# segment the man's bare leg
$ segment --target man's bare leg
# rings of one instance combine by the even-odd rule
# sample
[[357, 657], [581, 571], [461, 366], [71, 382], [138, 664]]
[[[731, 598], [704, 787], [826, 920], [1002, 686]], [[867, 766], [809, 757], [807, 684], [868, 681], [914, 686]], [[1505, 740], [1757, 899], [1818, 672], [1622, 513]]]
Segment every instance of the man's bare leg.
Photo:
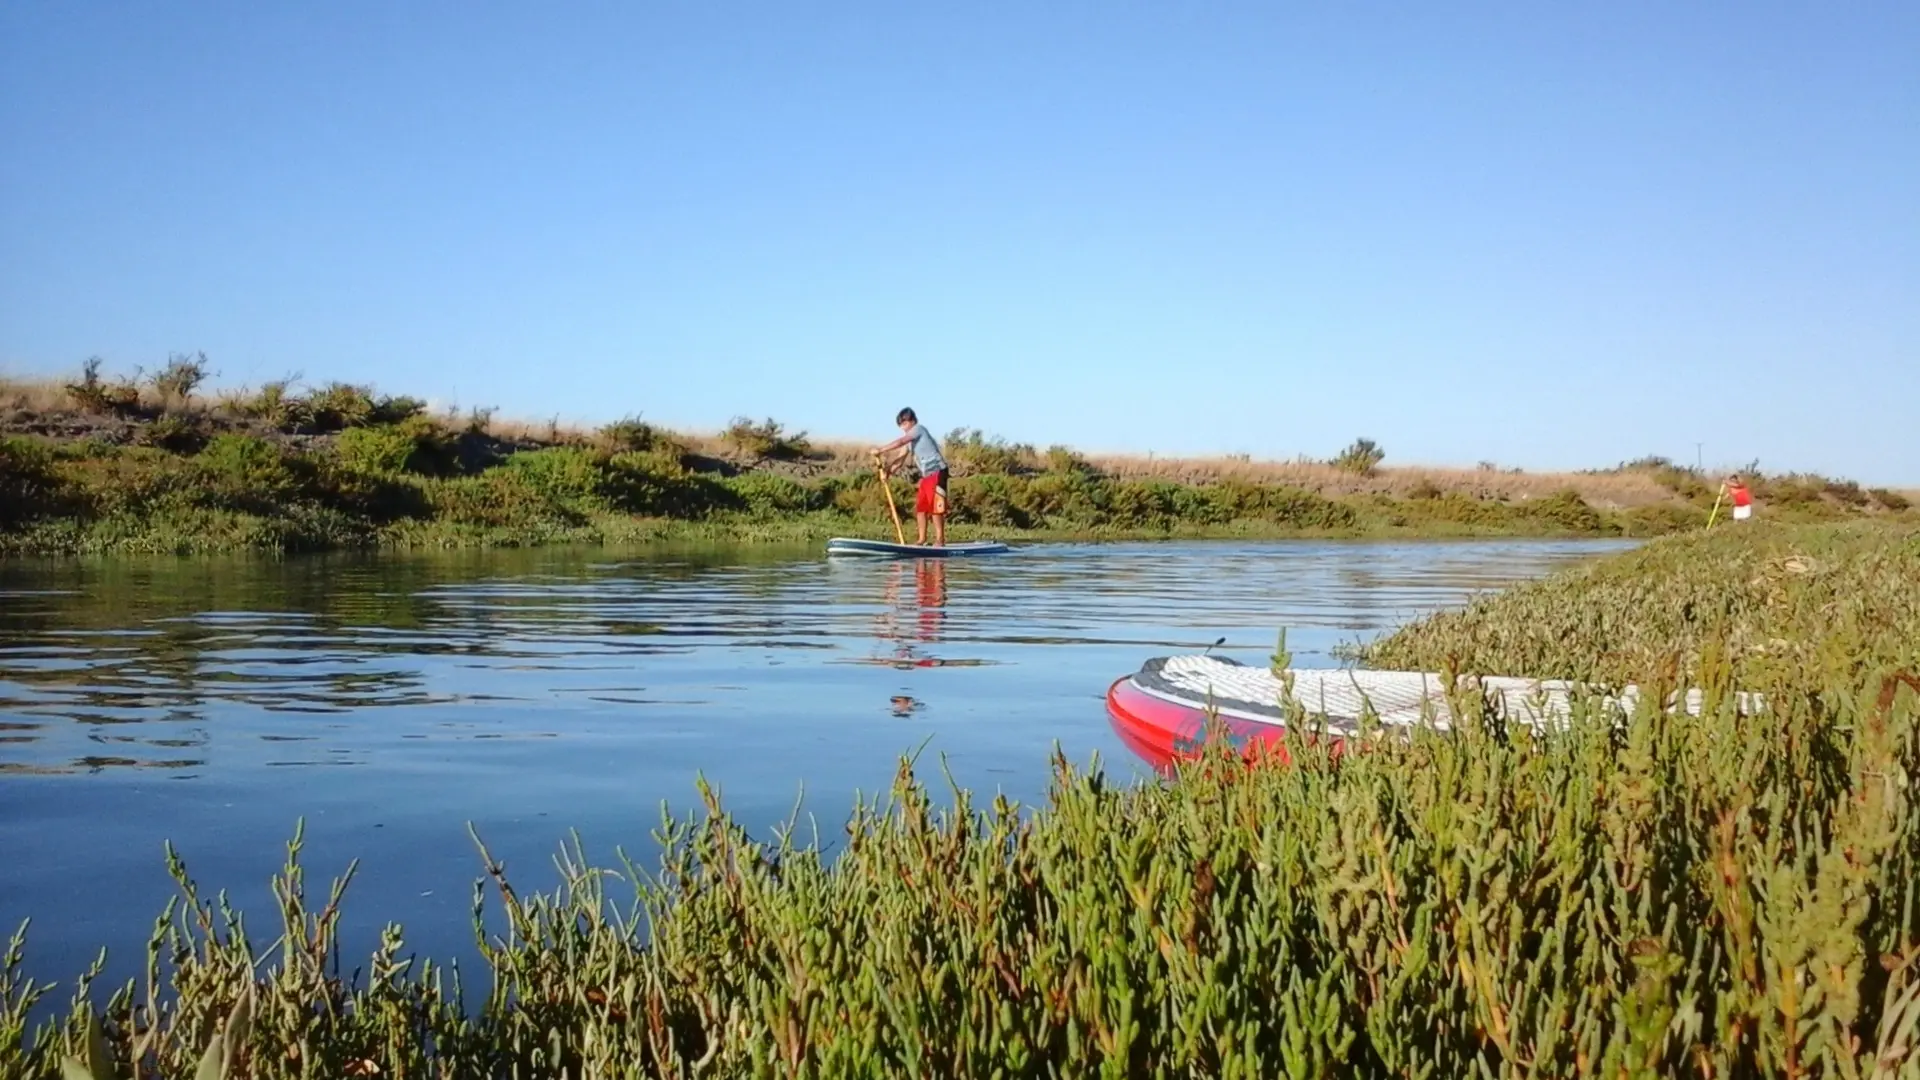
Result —
[[945, 514], [937, 514], [933, 517], [935, 532], [935, 546], [946, 547]]
[[928, 515], [924, 513], [916, 513], [917, 533], [917, 537], [916, 544], [922, 546], [926, 545], [927, 535], [927, 531]]

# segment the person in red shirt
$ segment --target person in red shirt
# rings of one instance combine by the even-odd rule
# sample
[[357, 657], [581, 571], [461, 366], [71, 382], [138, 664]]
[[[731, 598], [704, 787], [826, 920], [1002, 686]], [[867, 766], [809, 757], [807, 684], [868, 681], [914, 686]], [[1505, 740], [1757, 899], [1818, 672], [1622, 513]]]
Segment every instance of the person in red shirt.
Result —
[[1726, 487], [1732, 507], [1732, 518], [1737, 521], [1749, 519], [1752, 513], [1752, 498], [1748, 488], [1740, 476], [1736, 474], [1728, 477]]

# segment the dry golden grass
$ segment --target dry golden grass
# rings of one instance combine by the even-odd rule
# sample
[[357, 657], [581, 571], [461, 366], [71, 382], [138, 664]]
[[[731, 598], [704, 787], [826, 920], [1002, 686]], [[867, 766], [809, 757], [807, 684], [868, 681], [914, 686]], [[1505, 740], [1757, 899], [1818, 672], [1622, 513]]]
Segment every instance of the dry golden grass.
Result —
[[1123, 479], [1165, 479], [1183, 483], [1203, 483], [1229, 479], [1284, 484], [1328, 495], [1377, 494], [1405, 497], [1419, 493], [1456, 492], [1490, 499], [1513, 500], [1543, 497], [1574, 489], [1590, 504], [1604, 508], [1627, 508], [1669, 501], [1673, 493], [1651, 476], [1641, 472], [1594, 474], [1412, 466], [1379, 467], [1364, 475], [1312, 461], [1272, 462], [1231, 457], [1177, 458], [1108, 455], [1089, 459], [1101, 472]]
[[70, 401], [64, 385], [54, 380], [26, 380], [0, 376], [0, 410], [14, 411], [53, 412], [70, 408]]
[[[70, 383], [79, 381], [77, 376], [71, 380], [54, 378], [26, 379], [0, 376], [0, 418], [8, 411], [25, 411], [52, 415], [81, 413], [68, 389]], [[139, 408], [158, 410], [169, 403], [144, 379], [136, 381], [119, 377], [108, 377], [101, 380], [103, 386], [134, 386]], [[198, 392], [182, 412], [204, 412], [222, 406], [229, 401], [248, 394], [243, 388], [238, 390]]]
[[493, 418], [488, 425], [488, 432], [499, 438], [516, 442], [574, 443], [590, 440], [595, 428], [573, 421], [555, 418], [545, 421]]

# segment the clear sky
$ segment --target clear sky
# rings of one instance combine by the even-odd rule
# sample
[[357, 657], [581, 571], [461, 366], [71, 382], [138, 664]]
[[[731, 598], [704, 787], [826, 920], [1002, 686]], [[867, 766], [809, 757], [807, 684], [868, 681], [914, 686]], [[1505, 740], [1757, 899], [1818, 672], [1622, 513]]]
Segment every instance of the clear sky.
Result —
[[0, 368], [12, 375], [69, 371], [95, 353], [122, 370], [203, 349], [227, 385], [298, 371], [533, 418], [603, 421], [636, 412], [669, 425], [715, 429], [737, 414], [770, 415], [822, 435], [886, 437], [902, 403], [931, 423], [1096, 450], [1327, 456], [1364, 434], [1401, 462], [1588, 468], [1650, 453], [1841, 473], [1872, 483], [1920, 484], [1920, 3], [1283, 3], [850, 3], [157, 3], [20, 1], [0, 5]]

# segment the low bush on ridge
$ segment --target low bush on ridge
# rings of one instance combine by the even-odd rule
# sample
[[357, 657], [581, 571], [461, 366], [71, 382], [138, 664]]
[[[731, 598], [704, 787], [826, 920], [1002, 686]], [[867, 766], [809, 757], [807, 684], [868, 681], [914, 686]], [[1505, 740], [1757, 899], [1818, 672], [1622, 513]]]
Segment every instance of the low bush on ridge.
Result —
[[813, 447], [804, 432], [788, 432], [781, 423], [770, 418], [757, 423], [744, 416], [734, 419], [722, 436], [723, 440], [738, 452], [756, 460], [799, 460], [813, 455]]

